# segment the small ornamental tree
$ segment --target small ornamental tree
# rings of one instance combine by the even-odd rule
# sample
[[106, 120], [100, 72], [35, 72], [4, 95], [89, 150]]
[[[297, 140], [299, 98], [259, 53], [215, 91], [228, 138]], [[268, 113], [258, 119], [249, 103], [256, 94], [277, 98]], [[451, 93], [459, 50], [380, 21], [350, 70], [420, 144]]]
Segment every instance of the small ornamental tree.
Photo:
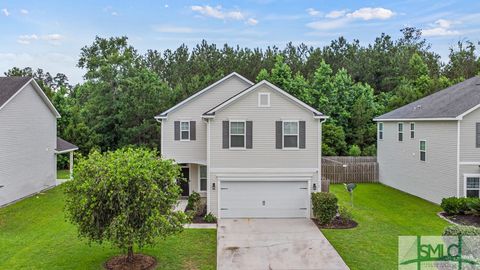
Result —
[[80, 159], [77, 163], [74, 173], [74, 180], [67, 182], [65, 187], [66, 199], [65, 208], [68, 220], [78, 227], [79, 236], [100, 244], [106, 241], [110, 242], [115, 246], [126, 251], [128, 263], [132, 263], [134, 259], [134, 247], [142, 248], [147, 245], [153, 245], [159, 237], [164, 237], [181, 231], [187, 220], [185, 213], [174, 211], [174, 206], [181, 193], [176, 181], [180, 173], [180, 168], [170, 160], [160, 159], [156, 151], [144, 149], [123, 148], [112, 152], [100, 153], [96, 151], [90, 153], [88, 157]]

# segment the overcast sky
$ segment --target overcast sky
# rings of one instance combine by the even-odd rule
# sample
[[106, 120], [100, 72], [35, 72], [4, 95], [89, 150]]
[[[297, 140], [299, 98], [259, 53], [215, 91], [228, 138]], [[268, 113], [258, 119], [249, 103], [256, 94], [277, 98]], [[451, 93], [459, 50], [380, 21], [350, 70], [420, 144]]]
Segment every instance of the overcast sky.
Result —
[[383, 32], [396, 37], [400, 35], [399, 30], [407, 25], [423, 29], [423, 33], [434, 50], [446, 60], [450, 47], [460, 40], [480, 41], [480, 1], [437, 1], [433, 0], [377, 1], [315, 1], [285, 0], [281, 1], [265, 0], [230, 1], [132, 1], [38, 1], [0, 1], [0, 73], [14, 66], [40, 68], [53, 73], [65, 73], [73, 83], [82, 81], [83, 71], [76, 66], [81, 47], [91, 44], [96, 35], [103, 37], [127, 35], [133, 46], [143, 53], [148, 49], [174, 49], [183, 43], [192, 46], [204, 39], [212, 43], [264, 48], [269, 45], [275, 45], [281, 48], [289, 41], [315, 46], [322, 46], [341, 35], [350, 40], [359, 39], [363, 44], [370, 43]]

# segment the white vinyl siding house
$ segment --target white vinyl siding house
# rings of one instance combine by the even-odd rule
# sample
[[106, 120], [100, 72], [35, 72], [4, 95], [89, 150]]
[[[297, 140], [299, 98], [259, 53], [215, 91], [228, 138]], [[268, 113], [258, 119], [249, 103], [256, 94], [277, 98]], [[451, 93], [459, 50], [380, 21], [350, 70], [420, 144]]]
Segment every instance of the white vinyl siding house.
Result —
[[0, 78], [0, 92], [5, 91], [4, 82], [24, 79], [24, 83], [14, 88], [9, 99], [4, 102], [0, 102], [0, 206], [10, 203], [50, 187], [55, 186], [56, 182], [57, 127], [56, 120], [60, 116], [34, 81], [28, 78]]
[[[470, 196], [476, 196], [476, 180], [480, 175], [480, 149], [476, 143], [480, 135], [480, 94], [480, 77], [475, 77], [438, 92], [386, 114], [376, 118], [378, 131], [382, 130], [382, 139], [378, 134], [377, 151], [379, 166], [380, 182], [439, 204], [443, 198], [455, 196], [459, 197]], [[409, 123], [409, 136], [400, 141], [400, 123]], [[401, 129], [405, 132], [405, 126]]]
[[[308, 217], [310, 213], [310, 192], [318, 191], [320, 175], [321, 145], [321, 123], [326, 117], [267, 82], [263, 81], [255, 85], [249, 84], [233, 91], [229, 97], [217, 97], [216, 104], [207, 104], [194, 113], [188, 109], [189, 104], [185, 104], [183, 108], [193, 114], [180, 116], [185, 118], [194, 119], [199, 115], [205, 128], [205, 138], [206, 148], [203, 154], [195, 153], [196, 148], [191, 148], [189, 154], [183, 149], [177, 152], [172, 145], [176, 143], [173, 137], [173, 130], [162, 130], [162, 154], [167, 158], [172, 158], [181, 163], [194, 163], [199, 169], [205, 168], [206, 173], [198, 173], [198, 190], [202, 190], [205, 182], [206, 192], [202, 193], [207, 197], [207, 210], [220, 218], [247, 217]], [[161, 115], [162, 125], [176, 119], [178, 115], [169, 113]], [[226, 81], [222, 81], [209, 91], [211, 96], [216, 91], [225, 91]], [[238, 74], [227, 76], [228, 80], [244, 81]], [[195, 156], [205, 155], [204, 163], [197, 163]], [[197, 127], [197, 141], [200, 136]], [[202, 101], [198, 97], [197, 102]]]

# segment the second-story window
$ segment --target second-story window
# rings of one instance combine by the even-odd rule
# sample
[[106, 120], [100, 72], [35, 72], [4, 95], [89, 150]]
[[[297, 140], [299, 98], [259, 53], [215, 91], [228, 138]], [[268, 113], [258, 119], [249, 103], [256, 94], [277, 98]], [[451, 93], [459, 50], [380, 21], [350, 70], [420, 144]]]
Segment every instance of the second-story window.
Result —
[[425, 140], [421, 140], [420, 143], [420, 148], [419, 146], [420, 154], [420, 160], [422, 161], [426, 161], [426, 142]]
[[384, 127], [384, 123], [380, 122], [378, 124], [378, 138], [379, 140], [383, 140]]
[[188, 121], [181, 121], [180, 124], [180, 131], [181, 139], [182, 141], [186, 141], [190, 140], [190, 122]]
[[410, 138], [413, 139], [415, 138], [415, 123], [411, 122], [413, 123], [410, 123]]
[[299, 130], [298, 125], [298, 121], [283, 121], [283, 148], [298, 148]]
[[398, 141], [401, 141], [399, 142], [403, 141], [403, 123], [398, 123]]
[[230, 121], [230, 148], [245, 148], [245, 137], [246, 139], [245, 132], [245, 121]]

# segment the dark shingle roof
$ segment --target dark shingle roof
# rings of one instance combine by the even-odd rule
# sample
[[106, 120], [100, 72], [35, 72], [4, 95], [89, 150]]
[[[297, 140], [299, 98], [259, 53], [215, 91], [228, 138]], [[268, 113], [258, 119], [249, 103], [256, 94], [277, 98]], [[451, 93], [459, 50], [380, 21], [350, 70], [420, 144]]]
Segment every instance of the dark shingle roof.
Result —
[[59, 137], [57, 137], [57, 142], [56, 151], [60, 152], [69, 151], [73, 151], [78, 149], [78, 146], [75, 145], [67, 141], [66, 141]]
[[470, 109], [480, 104], [480, 79], [479, 75], [435, 93], [380, 116], [374, 119], [378, 120], [401, 119], [412, 119], [423, 118], [427, 119], [434, 118], [456, 118]]
[[0, 107], [4, 105], [17, 91], [31, 79], [30, 77], [0, 77]]

